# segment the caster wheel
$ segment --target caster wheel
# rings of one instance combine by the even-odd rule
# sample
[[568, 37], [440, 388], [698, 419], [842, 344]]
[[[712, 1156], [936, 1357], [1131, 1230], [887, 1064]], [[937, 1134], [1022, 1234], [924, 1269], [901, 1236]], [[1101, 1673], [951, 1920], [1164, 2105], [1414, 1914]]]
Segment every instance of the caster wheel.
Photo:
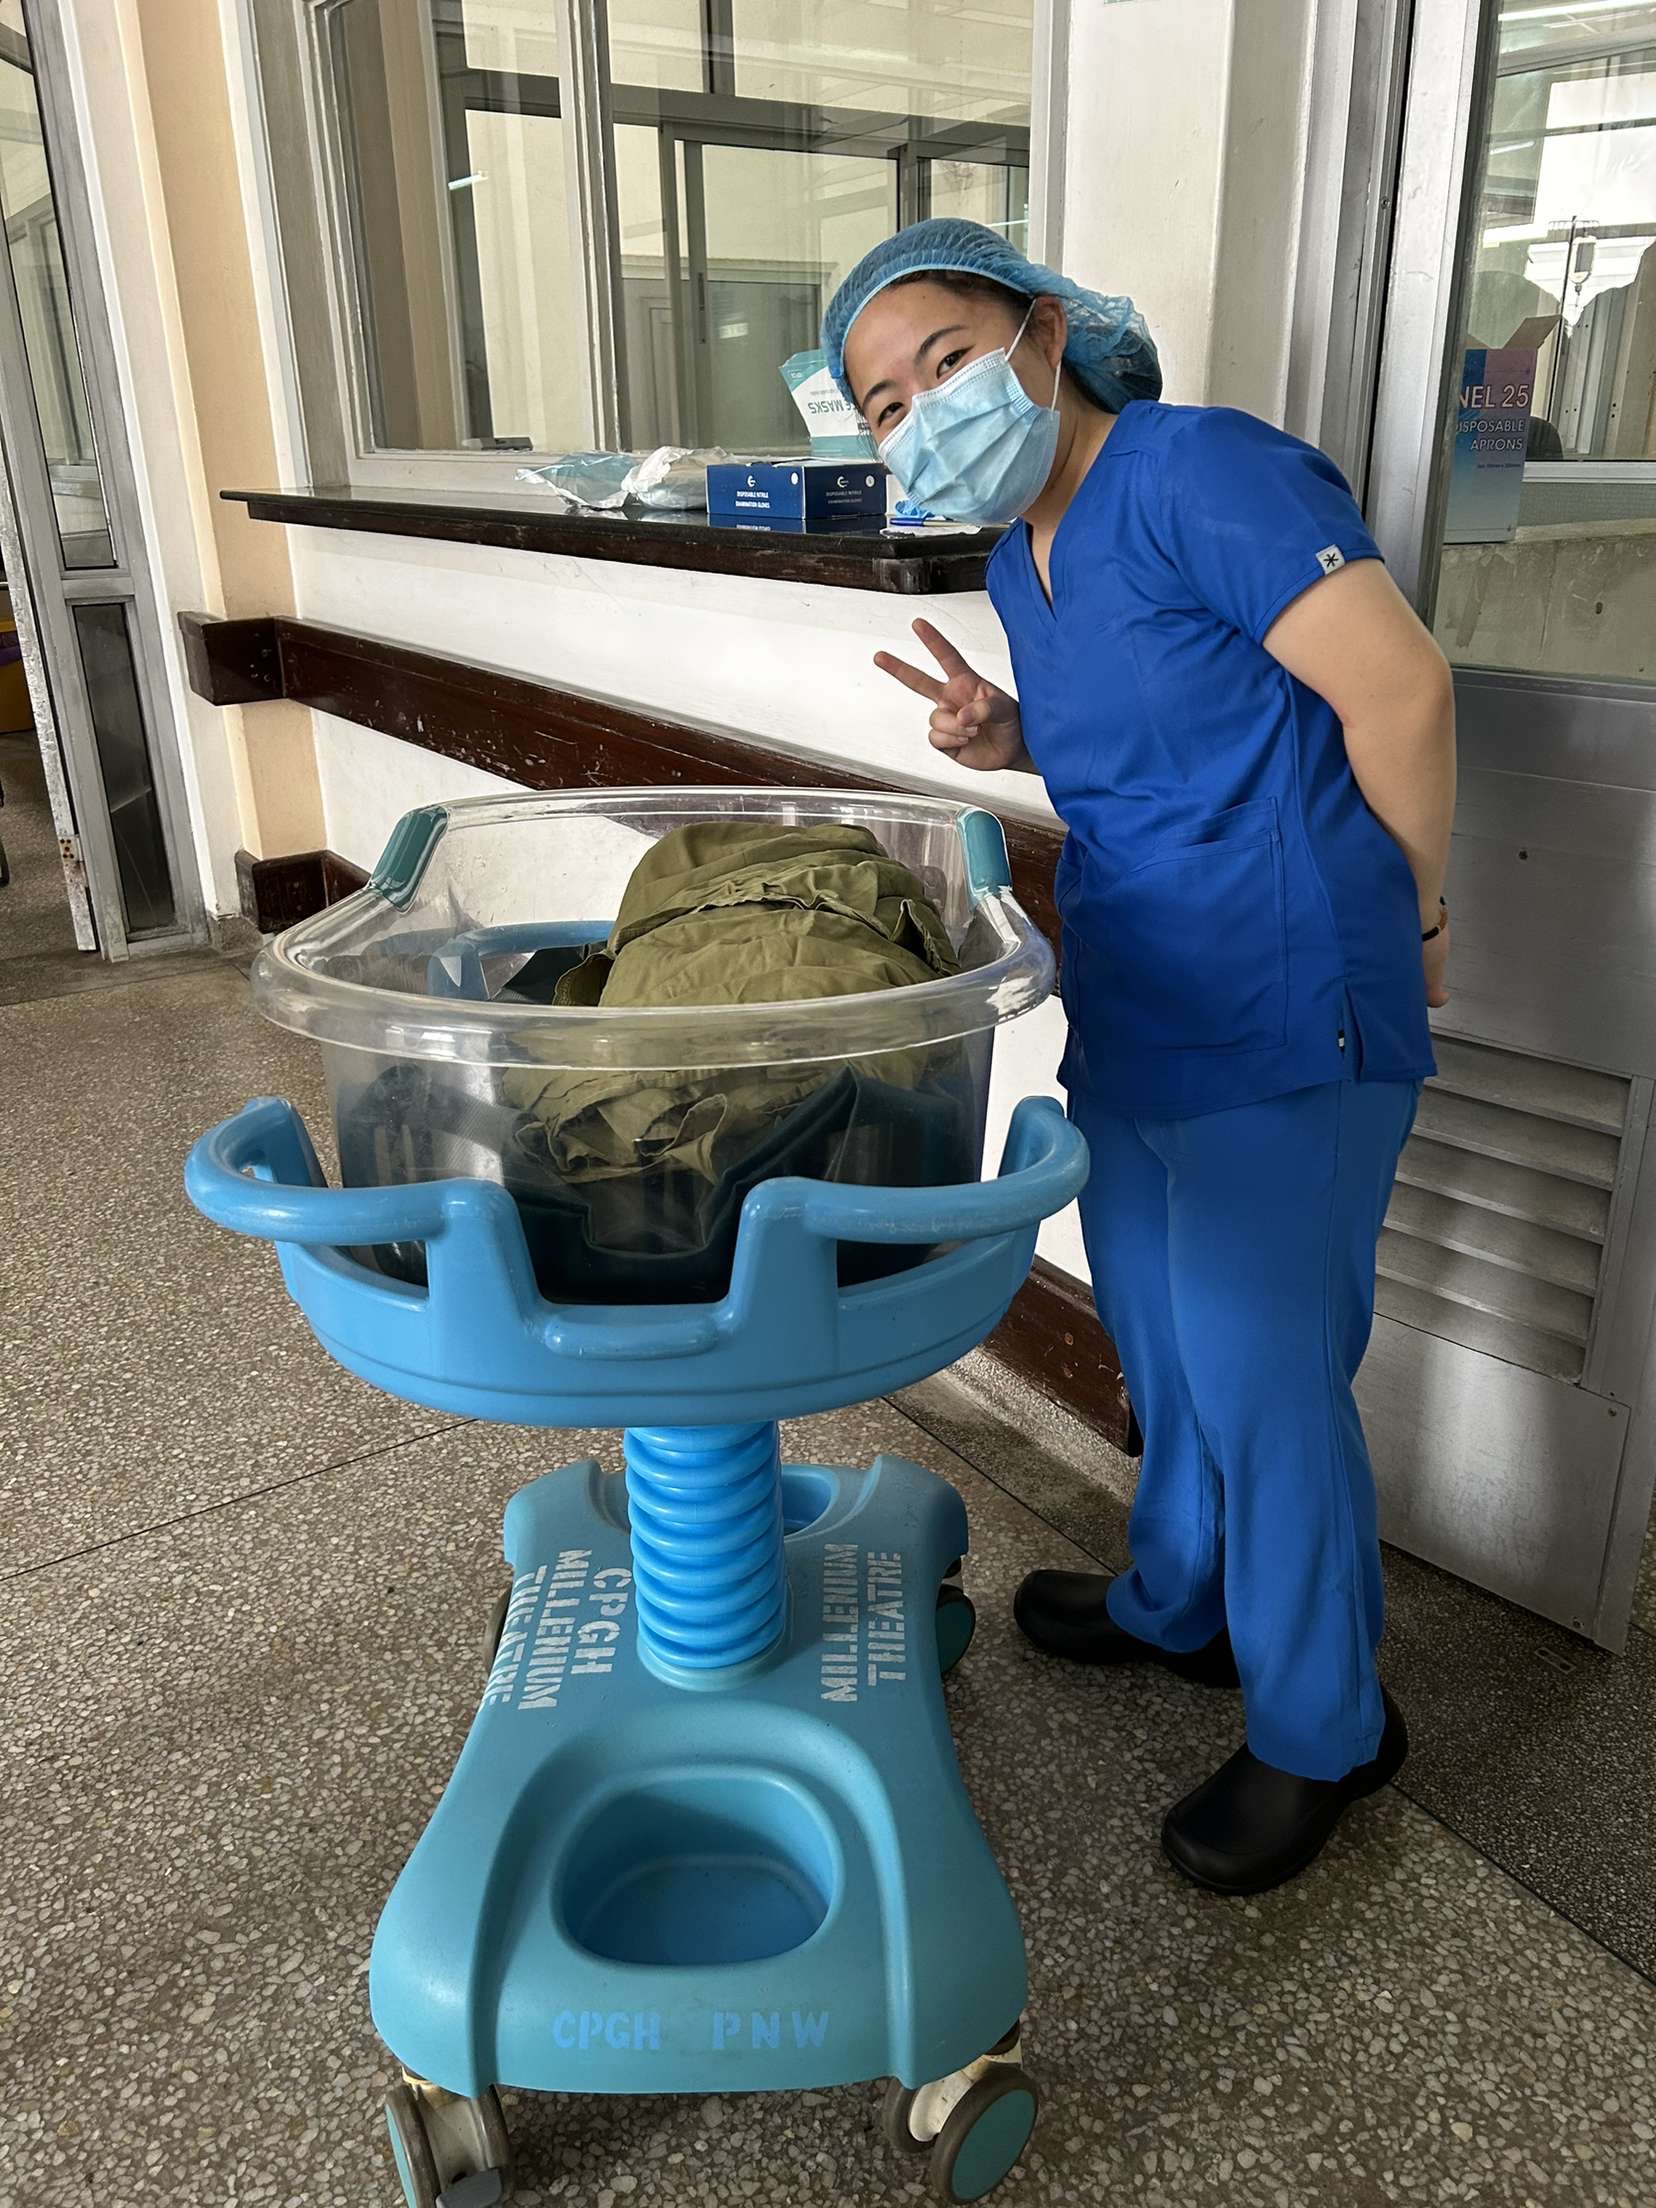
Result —
[[503, 1633], [512, 1590], [509, 1582], [492, 1607], [485, 1625], [483, 1640], [484, 1669], [486, 1674], [492, 1670]]
[[931, 2148], [927, 2175], [934, 2195], [948, 2203], [974, 2202], [984, 2197], [1012, 2171], [1028, 2143], [1037, 2121], [1039, 2098], [1033, 2082], [1020, 2067], [1004, 2064], [975, 2079], [951, 2110]]
[[929, 2137], [916, 2136], [912, 2125], [918, 2090], [906, 2087], [897, 2078], [888, 2080], [882, 2104], [880, 2122], [882, 2134], [888, 2144], [898, 2153], [919, 2154], [927, 2152], [933, 2143]]
[[976, 1614], [971, 1599], [955, 1581], [946, 1579], [937, 1590], [936, 1627], [939, 1669], [942, 1676], [947, 1677], [964, 1657], [975, 1634]]
[[397, 2171], [407, 2208], [436, 2208], [438, 2185], [435, 2163], [424, 2128], [418, 2099], [408, 2085], [397, 2085], [386, 2098], [385, 2119]]
[[498, 2096], [492, 2087], [475, 2100], [405, 2083], [394, 2088], [386, 2102], [386, 2122], [407, 2208], [493, 2208], [507, 2199], [510, 2185], [510, 2145]]

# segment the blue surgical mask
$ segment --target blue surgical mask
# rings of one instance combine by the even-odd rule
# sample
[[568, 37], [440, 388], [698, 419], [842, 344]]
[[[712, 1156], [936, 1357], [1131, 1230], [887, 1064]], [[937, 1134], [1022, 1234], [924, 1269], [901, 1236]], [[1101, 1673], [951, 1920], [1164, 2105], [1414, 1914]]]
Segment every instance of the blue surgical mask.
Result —
[[1043, 491], [1055, 459], [1061, 417], [1056, 403], [1062, 365], [1054, 378], [1053, 404], [1043, 407], [1028, 396], [1011, 365], [1011, 355], [1026, 333], [1034, 302], [1012, 344], [972, 361], [939, 386], [916, 395], [904, 420], [879, 446], [879, 454], [910, 500], [945, 518], [989, 524], [1008, 523], [1024, 512]]

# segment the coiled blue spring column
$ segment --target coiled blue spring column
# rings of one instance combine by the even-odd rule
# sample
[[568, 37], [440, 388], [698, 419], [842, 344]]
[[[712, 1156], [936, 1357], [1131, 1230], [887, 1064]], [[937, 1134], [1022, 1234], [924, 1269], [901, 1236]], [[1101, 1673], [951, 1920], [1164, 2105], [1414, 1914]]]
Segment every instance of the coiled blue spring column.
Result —
[[778, 1426], [774, 1421], [747, 1425], [630, 1429], [623, 1435], [640, 1651], [658, 1669], [706, 1674], [757, 1658], [776, 1644], [786, 1625], [786, 1583]]

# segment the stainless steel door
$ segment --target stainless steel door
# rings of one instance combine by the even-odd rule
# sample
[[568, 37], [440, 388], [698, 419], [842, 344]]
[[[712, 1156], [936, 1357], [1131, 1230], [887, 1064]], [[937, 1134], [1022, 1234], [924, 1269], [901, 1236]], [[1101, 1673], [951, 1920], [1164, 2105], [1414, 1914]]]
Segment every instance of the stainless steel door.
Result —
[[1656, 1147], [1648, 1143], [1656, 1061], [1656, 3], [1605, 10], [1456, 7], [1418, 13], [1372, 477], [1371, 509], [1385, 548], [1457, 667], [1462, 783], [1450, 875], [1453, 1002], [1438, 1021], [1441, 1073], [1426, 1097], [1381, 1244], [1375, 1343], [1360, 1384], [1390, 1539], [1614, 1648], [1634, 1606], [1656, 1462], [1651, 1321], [1656, 1300]]
[[0, 257], [0, 446], [7, 494], [0, 498], [0, 551], [12, 589], [45, 769], [58, 825], [78, 943], [113, 958], [191, 938], [200, 923], [175, 740], [161, 677], [160, 641], [97, 266], [54, 0], [0, 0], [0, 207], [6, 246]]

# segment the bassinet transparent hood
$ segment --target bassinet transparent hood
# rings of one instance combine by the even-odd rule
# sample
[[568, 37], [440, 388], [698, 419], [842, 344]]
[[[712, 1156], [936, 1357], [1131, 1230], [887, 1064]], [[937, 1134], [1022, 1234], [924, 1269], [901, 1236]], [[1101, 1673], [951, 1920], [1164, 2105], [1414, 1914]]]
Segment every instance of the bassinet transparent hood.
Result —
[[[390, 1058], [455, 1064], [660, 1070], [786, 1065], [865, 1057], [973, 1036], [1032, 1009], [1052, 990], [1051, 949], [1011, 895], [1000, 823], [977, 808], [923, 796], [714, 788], [622, 791], [473, 799], [411, 813], [400, 823], [368, 888], [282, 934], [261, 952], [252, 971], [255, 1002], [269, 1019], [324, 1043]], [[560, 1007], [500, 994], [536, 952], [602, 940], [637, 861], [661, 837], [694, 821], [738, 816], [787, 827], [823, 822], [860, 824], [920, 878], [957, 947], [961, 972], [911, 987], [795, 1003], [666, 1008]]]
[[[991, 815], [937, 798], [695, 788], [494, 798], [425, 809], [404, 818], [369, 888], [287, 932], [259, 956], [252, 980], [260, 1009], [323, 1046], [341, 1182], [362, 1188], [461, 1177], [495, 1180], [515, 1198], [537, 1284], [550, 1301], [704, 1301], [726, 1292], [746, 1196], [773, 1177], [902, 1189], [976, 1181], [981, 1174], [994, 1030], [1050, 993], [1052, 952], [1009, 893], [1004, 836]], [[672, 830], [735, 819], [778, 830], [851, 823], [869, 831], [940, 919], [961, 969], [939, 978], [799, 1001], [673, 1004], [562, 1003], [609, 934], [636, 866]], [[842, 1278], [877, 1278], [925, 1252], [841, 1245]], [[410, 1283], [425, 1278], [424, 1250], [400, 1244], [372, 1253], [381, 1271]]]

